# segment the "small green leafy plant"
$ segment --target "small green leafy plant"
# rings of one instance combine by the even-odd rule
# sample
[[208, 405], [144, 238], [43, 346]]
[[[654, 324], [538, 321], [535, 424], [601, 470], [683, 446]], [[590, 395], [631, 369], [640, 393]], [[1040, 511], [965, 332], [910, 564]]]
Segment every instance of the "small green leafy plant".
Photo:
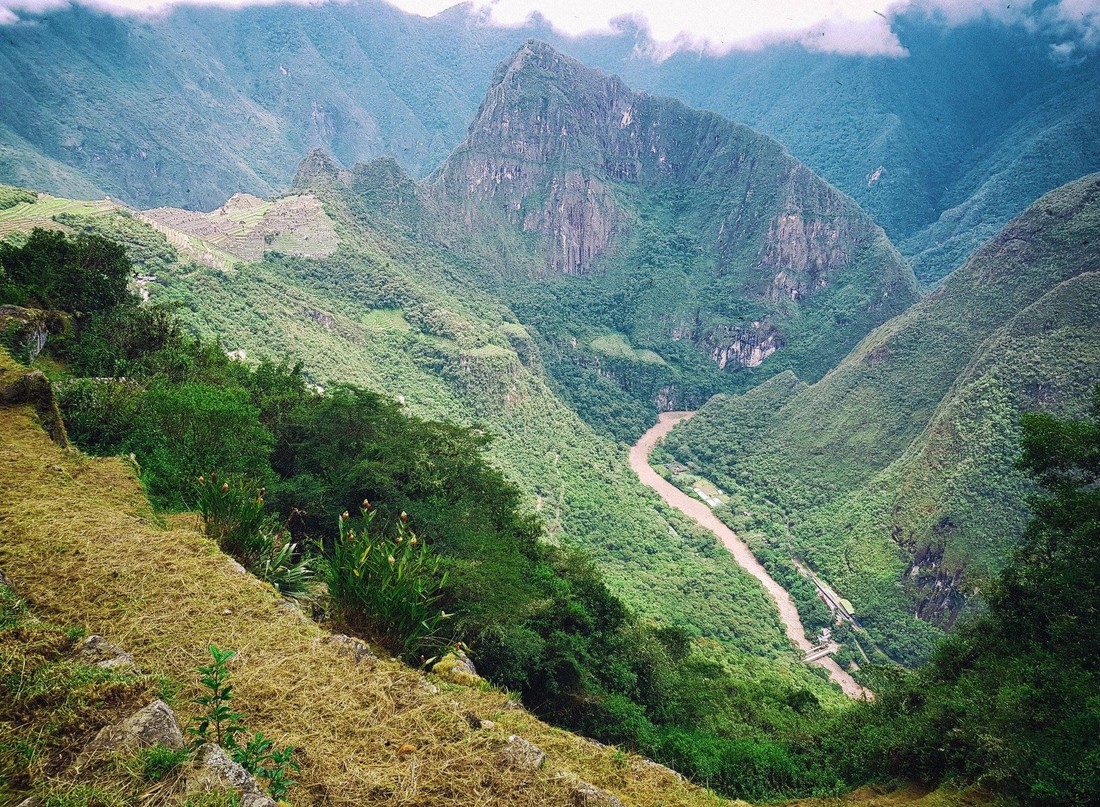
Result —
[[228, 664], [237, 655], [233, 650], [222, 650], [211, 644], [212, 663], [197, 668], [204, 691], [195, 701], [204, 711], [194, 718], [187, 732], [194, 737], [192, 745], [196, 748], [211, 741], [223, 747], [231, 758], [252, 774], [267, 781], [267, 787], [272, 798], [280, 801], [297, 782], [290, 778], [290, 772], [300, 772], [300, 766], [294, 757], [294, 746], [277, 749], [272, 740], [259, 731], [252, 733], [244, 725], [243, 716], [232, 708], [233, 689]]
[[209, 648], [212, 658], [212, 663], [197, 668], [205, 692], [193, 701], [205, 711], [194, 719], [194, 725], [187, 730], [194, 738], [193, 744], [197, 747], [209, 742], [216, 743], [231, 752], [237, 748], [236, 734], [246, 731], [241, 722], [242, 716], [233, 710], [231, 706], [233, 687], [229, 681], [230, 675], [228, 664], [236, 655], [235, 651], [220, 649], [211, 644]]
[[440, 557], [407, 525], [407, 515], [402, 513], [390, 535], [376, 523], [377, 512], [364, 500], [359, 519], [354, 519], [345, 512], [339, 519], [339, 536], [328, 554], [326, 569], [326, 582], [330, 599], [341, 618], [391, 649], [413, 659], [425, 648], [440, 642], [438, 627], [447, 616], [439, 605], [447, 573], [440, 573]]

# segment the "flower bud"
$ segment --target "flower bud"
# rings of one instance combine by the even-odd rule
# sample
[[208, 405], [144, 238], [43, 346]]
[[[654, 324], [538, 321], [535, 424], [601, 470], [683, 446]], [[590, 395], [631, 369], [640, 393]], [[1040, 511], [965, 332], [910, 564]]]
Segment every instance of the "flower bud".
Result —
[[410, 544], [411, 546], [415, 546], [418, 544], [418, 540], [414, 535], [410, 540]]
[[345, 511], [341, 514], [340, 519], [343, 520], [347, 520], [350, 516], [348, 512], [349, 511]]
[[362, 509], [365, 510], [369, 510], [371, 509], [371, 505], [370, 501], [366, 498], [365, 497], [362, 503]]
[[205, 478], [201, 474], [198, 478], [198, 484], [202, 485], [203, 484], [205, 483]]
[[408, 515], [405, 511], [401, 511], [400, 518], [402, 522], [407, 522], [408, 520]]
[[229, 491], [229, 487], [228, 483], [223, 483], [222, 487], [221, 489], [223, 493], [227, 493]]
[[392, 567], [395, 565], [396, 561], [394, 557], [395, 556], [390, 555], [388, 558], [389, 565]]

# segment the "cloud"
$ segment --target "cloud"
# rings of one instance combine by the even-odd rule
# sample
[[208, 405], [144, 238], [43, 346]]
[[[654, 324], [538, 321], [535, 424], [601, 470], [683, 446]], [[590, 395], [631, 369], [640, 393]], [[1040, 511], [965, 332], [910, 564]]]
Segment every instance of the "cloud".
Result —
[[[682, 49], [716, 56], [736, 50], [756, 49], [780, 42], [797, 43], [809, 50], [850, 55], [897, 57], [906, 54], [890, 24], [901, 13], [923, 13], [950, 27], [983, 18], [1022, 27], [1051, 41], [1052, 55], [1063, 56], [1100, 47], [1100, 0], [694, 0], [682, 3], [665, 0], [467, 0], [468, 9], [486, 24], [518, 28], [540, 17], [563, 35], [614, 35], [630, 24], [644, 33], [647, 52], [660, 60]], [[20, 14], [33, 14], [75, 2], [118, 14], [149, 14], [182, 4], [236, 7], [293, 2], [306, 5], [327, 0], [0, 0], [0, 24], [15, 22]], [[429, 17], [455, 5], [456, 0], [385, 0], [399, 9]]]

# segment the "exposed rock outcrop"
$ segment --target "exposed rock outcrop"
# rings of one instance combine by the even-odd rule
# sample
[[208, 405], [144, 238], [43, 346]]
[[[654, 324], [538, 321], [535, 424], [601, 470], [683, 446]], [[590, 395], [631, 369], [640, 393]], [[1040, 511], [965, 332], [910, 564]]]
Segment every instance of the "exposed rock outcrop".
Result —
[[503, 765], [519, 769], [533, 771], [540, 769], [546, 761], [546, 754], [534, 744], [516, 735], [510, 735], [505, 746], [500, 753], [500, 759]]
[[91, 665], [121, 673], [132, 674], [137, 674], [139, 670], [133, 657], [105, 640], [102, 636], [94, 634], [88, 636], [74, 647], [74, 654], [77, 659]]
[[330, 647], [340, 654], [350, 657], [357, 663], [373, 663], [379, 659], [362, 641], [343, 634], [334, 634], [317, 639], [317, 645]]
[[26, 404], [33, 407], [43, 428], [54, 442], [63, 447], [69, 447], [68, 436], [55, 399], [52, 386], [48, 378], [40, 371], [27, 369], [8, 359], [4, 353], [0, 350], [0, 405], [11, 405]]
[[432, 672], [448, 682], [469, 686], [477, 685], [484, 680], [478, 673], [474, 664], [462, 650], [455, 650], [448, 653], [432, 667]]
[[624, 807], [623, 802], [614, 795], [587, 782], [579, 781], [571, 787], [570, 793], [571, 802], [576, 807]]
[[81, 755], [82, 758], [88, 758], [104, 752], [120, 752], [135, 751], [159, 745], [175, 750], [184, 748], [184, 738], [175, 712], [165, 703], [159, 699], [119, 723], [103, 728], [85, 748]]
[[184, 779], [184, 792], [189, 793], [203, 793], [233, 791], [240, 795], [242, 807], [276, 807], [276, 802], [264, 793], [255, 778], [238, 763], [232, 760], [221, 746], [207, 743], [198, 750], [196, 762]]

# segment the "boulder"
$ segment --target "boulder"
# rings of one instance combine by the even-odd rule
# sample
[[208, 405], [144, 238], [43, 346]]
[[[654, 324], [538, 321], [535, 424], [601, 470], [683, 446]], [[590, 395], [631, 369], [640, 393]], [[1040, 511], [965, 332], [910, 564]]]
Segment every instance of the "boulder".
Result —
[[165, 703], [159, 699], [121, 722], [103, 728], [82, 752], [81, 757], [88, 757], [103, 752], [136, 751], [158, 745], [177, 750], [184, 747], [184, 738], [175, 712]]
[[537, 770], [542, 767], [546, 760], [546, 756], [544, 752], [532, 743], [516, 735], [510, 735], [500, 754], [501, 763], [509, 767], [528, 770]]
[[132, 656], [109, 643], [101, 636], [93, 634], [78, 643], [75, 649], [75, 655], [78, 660], [105, 669], [126, 674], [137, 674], [139, 670]]
[[684, 776], [678, 772], [662, 764], [656, 762], [647, 758], [642, 758], [633, 762], [632, 766], [635, 771], [642, 772], [649, 770], [662, 773], [679, 781], [686, 781]]
[[378, 657], [360, 640], [343, 634], [334, 634], [317, 639], [318, 644], [330, 647], [340, 654], [345, 655], [353, 659], [357, 663], [378, 661]]
[[473, 663], [463, 651], [455, 650], [448, 653], [432, 667], [432, 672], [441, 678], [452, 683], [469, 686], [479, 685], [484, 679], [478, 673]]
[[623, 803], [615, 796], [609, 792], [596, 787], [586, 781], [577, 781], [570, 790], [571, 803], [577, 807], [624, 807]]
[[184, 779], [184, 792], [189, 794], [194, 793], [207, 793], [219, 791], [234, 791], [240, 794], [242, 807], [277, 807], [276, 802], [266, 795], [254, 777], [243, 766], [231, 759], [224, 749], [215, 744], [207, 743], [198, 750], [196, 762]]

